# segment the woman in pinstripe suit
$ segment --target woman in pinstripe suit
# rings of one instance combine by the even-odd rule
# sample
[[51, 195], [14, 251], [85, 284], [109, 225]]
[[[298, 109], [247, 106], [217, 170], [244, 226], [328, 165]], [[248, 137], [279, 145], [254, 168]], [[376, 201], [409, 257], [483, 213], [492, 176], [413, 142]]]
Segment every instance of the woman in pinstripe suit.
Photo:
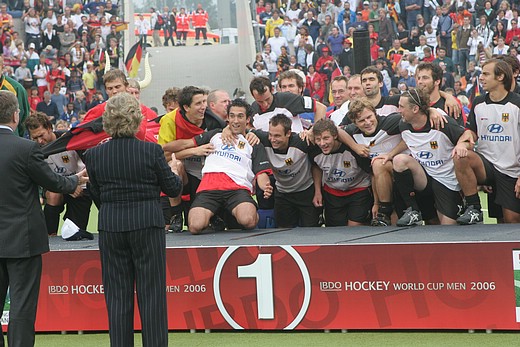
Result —
[[134, 310], [134, 285], [136, 290], [139, 310], [142, 323], [143, 346], [159, 347], [168, 345], [166, 289], [165, 243], [164, 222], [159, 197], [161, 191], [172, 197], [176, 196], [180, 193], [182, 184], [175, 167], [175, 159], [169, 168], [160, 145], [139, 141], [135, 137], [143, 118], [138, 100], [126, 93], [114, 95], [108, 100], [103, 118], [104, 130], [114, 139], [87, 151], [85, 161], [90, 178], [92, 195], [99, 207], [98, 230], [103, 282], [109, 320], [109, 330], [111, 346], [133, 346]]

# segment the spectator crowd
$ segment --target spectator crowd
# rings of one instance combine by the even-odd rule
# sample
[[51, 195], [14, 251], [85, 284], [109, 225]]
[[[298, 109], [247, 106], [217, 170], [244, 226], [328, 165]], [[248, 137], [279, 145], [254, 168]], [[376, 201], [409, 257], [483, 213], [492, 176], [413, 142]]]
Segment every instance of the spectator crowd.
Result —
[[325, 103], [331, 102], [333, 98], [328, 96], [328, 87], [333, 74], [342, 74], [347, 77], [353, 75], [354, 52], [353, 31], [358, 30], [368, 30], [370, 42], [370, 62], [382, 72], [384, 79], [382, 92], [384, 96], [396, 94], [416, 86], [415, 69], [420, 62], [432, 62], [440, 66], [444, 72], [440, 90], [445, 90], [456, 96], [461, 96], [467, 106], [479, 92], [478, 79], [483, 63], [492, 56], [509, 55], [518, 60], [520, 56], [518, 50], [520, 42], [519, 11], [519, 1], [483, 0], [425, 0], [347, 1], [343, 0], [303, 1], [280, 1], [256, 0], [256, 20], [260, 25], [263, 48], [250, 68], [255, 76], [268, 76], [274, 83], [281, 72], [294, 68], [305, 72], [306, 80], [305, 94]]
[[[102, 80], [108, 58], [112, 67], [119, 67], [122, 62], [121, 31], [122, 27], [116, 2], [109, 0], [103, 2], [95, 0], [88, 2], [77, 0], [68, 0], [64, 3], [56, 1], [10, 1], [0, 4], [0, 14], [2, 18], [2, 34], [0, 38], [0, 46], [3, 58], [3, 75], [20, 83], [27, 91], [30, 110], [46, 113], [53, 126], [60, 130], [65, 130], [80, 123], [85, 112], [107, 99]], [[17, 18], [23, 22], [24, 33], [16, 32], [14, 22]]]

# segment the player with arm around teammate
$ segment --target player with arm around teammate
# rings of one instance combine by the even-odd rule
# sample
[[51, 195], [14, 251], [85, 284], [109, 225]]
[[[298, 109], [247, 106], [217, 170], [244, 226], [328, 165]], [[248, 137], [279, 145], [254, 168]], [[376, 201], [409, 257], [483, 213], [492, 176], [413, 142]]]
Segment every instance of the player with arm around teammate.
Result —
[[256, 204], [252, 198], [253, 181], [255, 177], [266, 198], [272, 194], [273, 189], [270, 184], [268, 174], [270, 168], [264, 148], [261, 144], [252, 147], [245, 138], [247, 125], [251, 121], [252, 113], [250, 105], [242, 100], [236, 99], [229, 105], [228, 118], [229, 126], [233, 134], [237, 136], [236, 144], [225, 144], [222, 139], [222, 134], [216, 130], [204, 133], [194, 139], [198, 146], [210, 142], [214, 148], [214, 152], [207, 156], [202, 173], [202, 179], [197, 191], [196, 196], [189, 213], [189, 229], [192, 234], [199, 234], [209, 226], [210, 218], [222, 207], [228, 210], [236, 219], [239, 224], [245, 229], [254, 229], [258, 222], [258, 216]]
[[429, 98], [427, 94], [417, 88], [403, 93], [399, 103], [399, 109], [403, 119], [400, 125], [401, 135], [412, 155], [390, 153], [393, 158], [393, 164], [395, 188], [404, 202], [406, 209], [397, 222], [397, 226], [423, 225], [423, 218], [418, 200], [422, 198], [430, 202], [433, 195], [434, 207], [441, 224], [455, 224], [462, 201], [460, 193], [460, 186], [456, 176], [452, 157], [453, 153], [462, 153], [468, 150], [465, 143], [457, 144], [464, 130], [453, 118], [447, 117], [447, 123], [439, 130], [433, 129], [430, 124], [429, 117]]
[[393, 171], [391, 159], [385, 156], [394, 149], [399, 148], [406, 151], [406, 145], [402, 144], [402, 140], [399, 125], [401, 118], [400, 114], [394, 113], [384, 117], [378, 115], [375, 108], [367, 98], [362, 98], [351, 102], [349, 111], [347, 115], [352, 123], [344, 128], [354, 139], [357, 143], [365, 145], [371, 150], [369, 156], [372, 161], [372, 185], [375, 203], [372, 212], [373, 218], [371, 224], [373, 226], [387, 226], [391, 224], [391, 216], [394, 208], [392, 196], [393, 190]]
[[311, 163], [308, 157], [309, 147], [306, 141], [302, 140], [299, 135], [291, 131], [292, 120], [283, 114], [277, 114], [269, 120], [269, 131], [256, 130], [252, 131], [257, 135], [264, 147], [276, 181], [274, 195], [274, 209], [275, 217], [278, 227], [292, 227], [296, 226], [307, 227], [318, 227], [319, 211], [313, 204], [315, 188], [311, 172]]
[[356, 154], [346, 145], [341, 142], [338, 137], [338, 128], [331, 119], [321, 119], [314, 124], [312, 131], [316, 145], [310, 152], [310, 157], [314, 164], [313, 173], [316, 188], [314, 202], [316, 206], [324, 206], [326, 226], [351, 226], [366, 225], [370, 219], [370, 212], [373, 205], [373, 198], [370, 190], [369, 159], [360, 157]]

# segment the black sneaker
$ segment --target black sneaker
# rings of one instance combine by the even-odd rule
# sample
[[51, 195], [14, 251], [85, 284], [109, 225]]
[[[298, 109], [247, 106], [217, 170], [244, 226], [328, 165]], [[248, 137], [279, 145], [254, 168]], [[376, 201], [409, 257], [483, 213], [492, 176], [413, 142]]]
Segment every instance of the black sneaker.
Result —
[[174, 233], [172, 232], [178, 233], [182, 233], [183, 231], [183, 217], [182, 213], [181, 213], [174, 215], [170, 220], [170, 225], [168, 229], [169, 232]]
[[195, 43], [194, 46], [198, 46], [199, 44], [200, 43]]
[[468, 225], [479, 224], [483, 222], [483, 214], [481, 210], [476, 208], [472, 205], [469, 205], [461, 216], [456, 219], [457, 223], [463, 225]]
[[396, 224], [400, 227], [419, 225], [423, 225], [424, 223], [423, 221], [421, 212], [413, 210], [411, 206], [409, 208], [405, 210], [403, 216], [399, 218]]
[[210, 224], [213, 230], [216, 231], [224, 231], [226, 227], [224, 220], [220, 217], [216, 215], [210, 219]]
[[323, 213], [321, 213], [318, 217], [318, 226], [321, 227], [325, 225], [325, 219]]
[[376, 217], [371, 221], [371, 226], [390, 226], [391, 224], [391, 222], [390, 217], [383, 213], [377, 213]]

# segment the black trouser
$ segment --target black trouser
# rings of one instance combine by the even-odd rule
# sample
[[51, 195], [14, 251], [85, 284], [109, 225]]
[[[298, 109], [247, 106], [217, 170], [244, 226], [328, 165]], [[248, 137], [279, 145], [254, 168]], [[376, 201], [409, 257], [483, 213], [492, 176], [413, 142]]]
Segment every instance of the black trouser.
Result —
[[174, 45], [173, 34], [173, 27], [169, 26], [170, 25], [165, 25], [163, 29], [164, 33], [165, 40], [164, 42], [164, 46], [168, 46], [168, 42], [171, 40], [172, 47]]
[[113, 232], [99, 231], [99, 243], [104, 291], [108, 314], [110, 343], [112, 347], [120, 347], [134, 346], [134, 284], [137, 294], [137, 299], [142, 325], [142, 336], [143, 346], [167, 347], [168, 343], [166, 288], [166, 257], [165, 234], [163, 228], [150, 228], [150, 229], [122, 232]]
[[201, 32], [205, 41], [207, 40], [207, 29], [205, 28], [195, 28], [196, 40], [197, 42], [200, 38], [200, 34]]
[[28, 48], [30, 43], [34, 43], [35, 46], [35, 50], [39, 53], [41, 50], [41, 35], [39, 34], [26, 34], [26, 36], [25, 47]]
[[[18, 347], [33, 346], [35, 339], [35, 323], [42, 268], [42, 259], [40, 254], [29, 258], [0, 258], [0, 299], [1, 307], [3, 308], [7, 294], [8, 286], [10, 299], [9, 320], [7, 338], [9, 347]], [[5, 345], [3, 334], [0, 328], [0, 347]]]
[[186, 31], [177, 31], [177, 39], [178, 41], [181, 40], [185, 42], [186, 42], [187, 38], [187, 36], [188, 32]]

